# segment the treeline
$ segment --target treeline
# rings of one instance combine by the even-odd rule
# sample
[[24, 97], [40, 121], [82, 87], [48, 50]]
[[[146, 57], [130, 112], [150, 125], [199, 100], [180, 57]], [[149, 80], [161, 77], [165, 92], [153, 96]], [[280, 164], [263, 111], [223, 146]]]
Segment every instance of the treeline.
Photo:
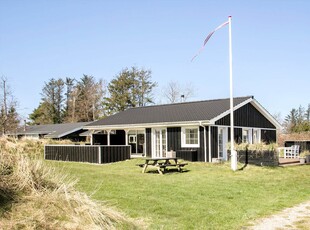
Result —
[[310, 130], [310, 105], [309, 103], [307, 108], [301, 106], [300, 105], [298, 109], [293, 108], [285, 118], [284, 124], [285, 130], [288, 133], [294, 133], [299, 132], [297, 133], [304, 132], [309, 132]]
[[124, 110], [131, 107], [145, 106], [154, 103], [154, 99], [152, 93], [157, 84], [151, 80], [151, 71], [134, 67], [123, 69], [115, 78], [108, 83], [102, 80], [96, 80], [93, 76], [83, 75], [81, 79], [71, 78], [65, 78], [51, 79], [45, 83], [41, 93], [42, 99], [38, 106], [29, 116], [30, 124], [52, 124], [68, 122], [78, 122], [93, 121], [101, 118]]

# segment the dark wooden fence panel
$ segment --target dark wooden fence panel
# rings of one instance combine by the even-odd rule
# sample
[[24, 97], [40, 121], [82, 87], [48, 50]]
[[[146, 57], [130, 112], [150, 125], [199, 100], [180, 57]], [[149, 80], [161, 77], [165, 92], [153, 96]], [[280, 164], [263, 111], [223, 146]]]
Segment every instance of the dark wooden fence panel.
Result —
[[101, 156], [101, 163], [109, 163], [113, 162], [122, 161], [129, 159], [130, 159], [131, 151], [131, 146], [100, 146]]
[[[243, 163], [246, 165], [249, 164], [261, 166], [278, 166], [279, 164], [279, 160], [277, 151], [259, 150], [241, 150], [237, 151], [238, 162]], [[228, 155], [230, 159], [230, 151], [228, 151]]]
[[70, 161], [78, 162], [101, 163], [108, 163], [126, 160], [126, 159], [130, 159], [131, 151], [130, 146], [91, 146], [61, 145], [45, 145], [44, 158], [47, 160]]
[[64, 145], [46, 145], [45, 148], [45, 159], [50, 160], [68, 161], [83, 162], [95, 163], [99, 163], [99, 150], [97, 146], [86, 146]]

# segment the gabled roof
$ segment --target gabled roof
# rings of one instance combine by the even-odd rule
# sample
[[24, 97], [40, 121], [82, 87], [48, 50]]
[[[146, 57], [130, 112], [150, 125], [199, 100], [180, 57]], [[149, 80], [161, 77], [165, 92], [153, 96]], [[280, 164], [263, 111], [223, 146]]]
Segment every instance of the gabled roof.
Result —
[[[108, 128], [137, 126], [161, 124], [186, 124], [201, 122], [205, 124], [211, 124], [228, 114], [230, 110], [230, 98], [221, 99], [201, 101], [180, 103], [150, 106], [131, 108], [124, 111], [97, 121], [85, 126], [84, 129], [93, 129], [105, 127]], [[253, 103], [269, 116], [268, 118], [272, 118], [268, 112], [254, 100], [253, 96], [249, 96], [245, 97], [238, 97], [234, 98], [234, 111], [246, 103]]]
[[92, 122], [78, 122], [80, 123], [75, 123], [55, 124], [42, 125], [26, 126], [26, 130], [22, 129], [18, 130], [15, 135], [44, 135], [44, 138], [60, 138], [64, 136], [68, 135], [79, 130], [82, 130], [84, 126], [91, 123]]

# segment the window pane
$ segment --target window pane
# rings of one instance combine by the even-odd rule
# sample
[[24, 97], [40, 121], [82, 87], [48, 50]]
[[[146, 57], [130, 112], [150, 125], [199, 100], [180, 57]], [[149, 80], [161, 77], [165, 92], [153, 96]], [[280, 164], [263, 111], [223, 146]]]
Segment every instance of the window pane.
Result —
[[198, 144], [198, 129], [185, 129], [185, 135], [186, 141], [185, 139], [186, 144]]
[[250, 132], [247, 128], [246, 130], [243, 130], [242, 135], [242, 142], [245, 143], [249, 143], [249, 138]]

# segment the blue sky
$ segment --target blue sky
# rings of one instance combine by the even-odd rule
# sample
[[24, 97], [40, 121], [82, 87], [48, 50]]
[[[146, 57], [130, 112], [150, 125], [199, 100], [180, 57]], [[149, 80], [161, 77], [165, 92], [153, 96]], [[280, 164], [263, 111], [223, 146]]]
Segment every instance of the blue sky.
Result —
[[196, 94], [190, 100], [203, 100], [229, 97], [228, 26], [216, 32], [200, 55], [192, 63], [190, 60], [200, 47], [206, 35], [232, 15], [234, 97], [252, 95], [272, 114], [280, 113], [284, 118], [290, 110], [301, 105], [305, 107], [310, 103], [309, 85], [310, 81], [310, 0], [262, 0], [240, 1], [206, 0], [202, 1], [186, 0], [157, 0], [105, 1], [93, 0], [76, 1], [63, 0], [43, 1], [0, 0], [0, 75], [6, 77], [19, 104], [19, 112], [24, 119], [39, 105], [43, 84], [52, 78], [67, 77], [80, 78], [84, 73], [110, 82], [124, 67], [136, 66], [152, 70], [152, 80], [158, 82], [159, 86], [154, 94], [158, 102], [163, 101], [160, 90], [172, 81], [177, 81], [182, 85], [192, 84]]

